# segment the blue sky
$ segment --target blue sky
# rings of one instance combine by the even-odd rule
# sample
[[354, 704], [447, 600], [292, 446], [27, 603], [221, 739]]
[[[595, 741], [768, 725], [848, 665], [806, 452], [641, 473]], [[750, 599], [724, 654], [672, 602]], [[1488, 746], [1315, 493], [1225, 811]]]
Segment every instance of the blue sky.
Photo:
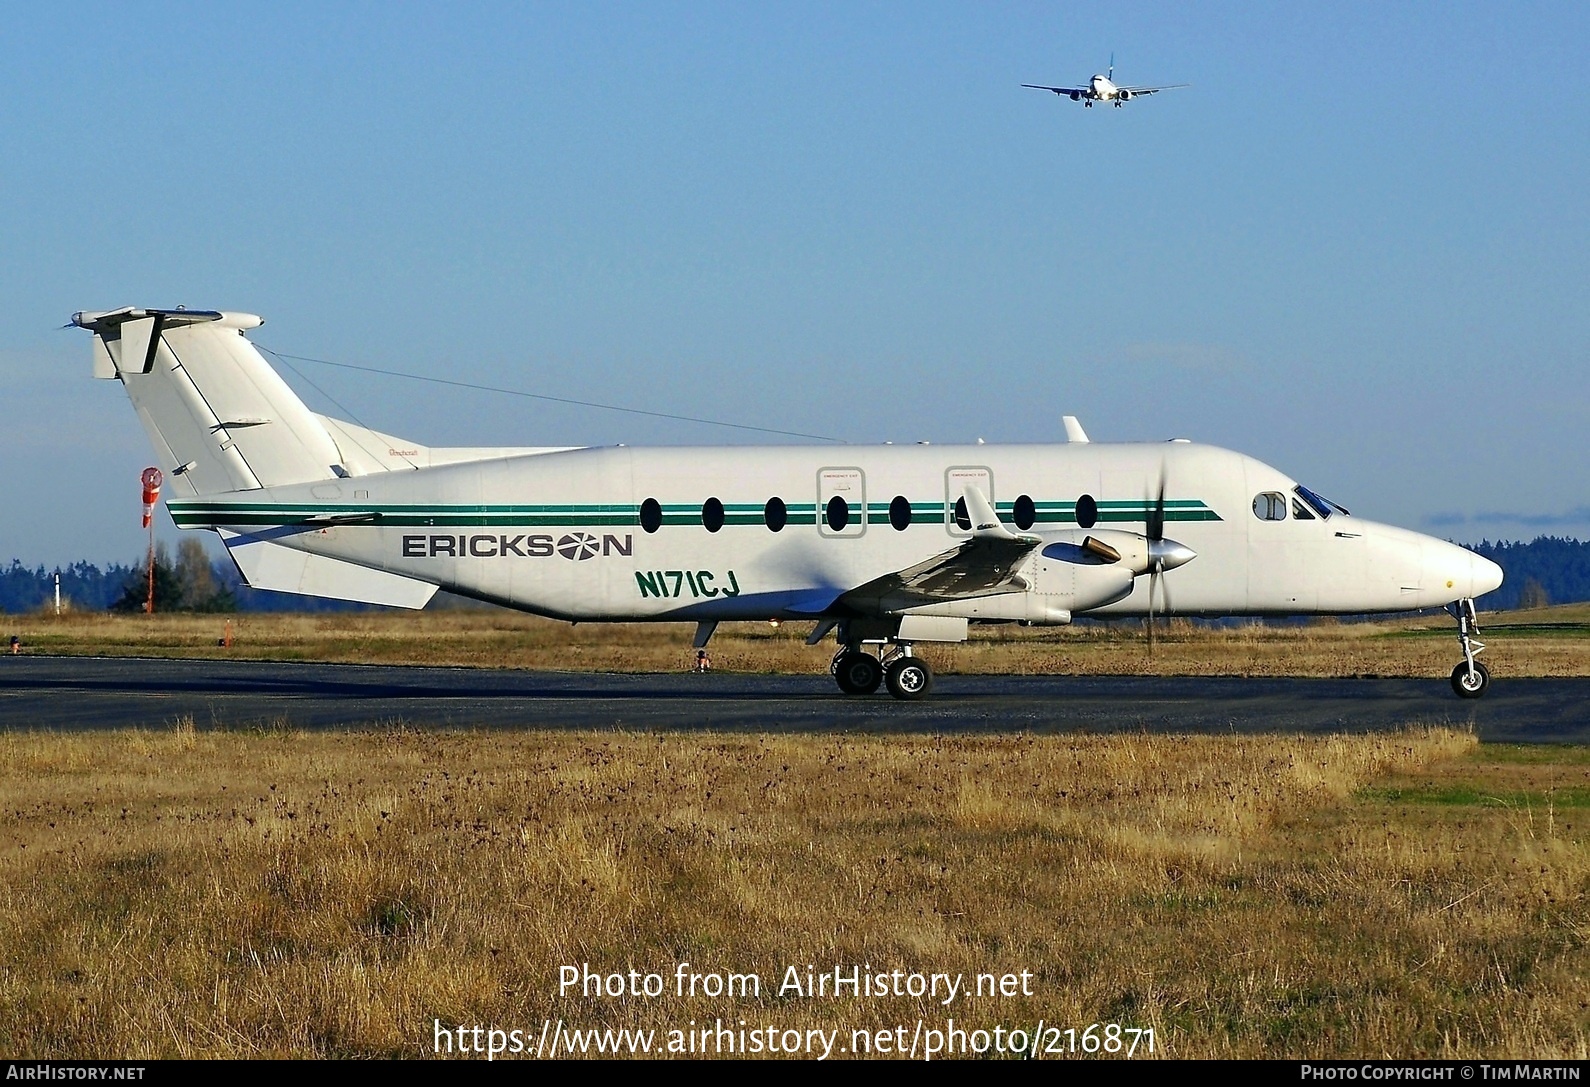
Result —
[[[1061, 414], [1078, 414], [1096, 441], [1192, 437], [1254, 454], [1367, 516], [1464, 540], [1590, 534], [1589, 399], [1590, 173], [1590, 8], [1582, 4], [911, 4], [753, 5], [111, 5], [13, 11], [0, 27], [0, 438], [0, 561], [134, 560], [139, 552], [137, 475], [151, 454], [120, 389], [90, 380], [87, 334], [57, 329], [75, 310], [132, 304], [249, 310], [268, 318], [254, 339], [276, 351], [864, 441], [1058, 440]], [[303, 375], [369, 425], [431, 444], [743, 443], [738, 432], [301, 366]], [[1084, 82], [1114, 54], [1120, 81], [1194, 84], [1118, 109], [1088, 109], [1018, 84]], [[341, 412], [295, 374], [285, 374], [316, 408]]]

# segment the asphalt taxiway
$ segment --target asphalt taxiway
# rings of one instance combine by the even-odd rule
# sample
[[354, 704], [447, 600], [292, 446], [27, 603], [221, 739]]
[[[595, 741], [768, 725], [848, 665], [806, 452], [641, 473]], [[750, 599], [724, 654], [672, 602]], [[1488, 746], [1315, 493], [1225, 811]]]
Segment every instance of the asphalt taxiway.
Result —
[[1590, 678], [1497, 679], [1484, 699], [1466, 702], [1454, 696], [1446, 679], [1369, 679], [939, 676], [929, 700], [904, 704], [885, 695], [846, 698], [826, 675], [620, 674], [264, 662], [26, 656], [0, 657], [0, 731], [159, 728], [188, 717], [199, 727], [569, 729], [691, 730], [801, 732], [1075, 732], [1302, 733], [1378, 731], [1416, 723], [1472, 727], [1483, 741], [1590, 743]]

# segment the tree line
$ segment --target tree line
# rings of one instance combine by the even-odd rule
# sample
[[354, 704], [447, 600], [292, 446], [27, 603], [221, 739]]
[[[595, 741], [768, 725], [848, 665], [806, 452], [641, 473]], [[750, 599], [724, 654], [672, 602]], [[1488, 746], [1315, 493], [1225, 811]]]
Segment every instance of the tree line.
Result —
[[[362, 610], [368, 605], [249, 588], [231, 561], [211, 562], [199, 537], [184, 537], [174, 556], [164, 542], [157, 543], [154, 556], [154, 595], [156, 612], [308, 612]], [[14, 558], [9, 568], [0, 568], [0, 613], [27, 613], [54, 608], [55, 575], [59, 573], [62, 607], [82, 611], [143, 612], [149, 595], [149, 563], [147, 558], [134, 564], [110, 564], [103, 568], [83, 561], [52, 570], [44, 567], [27, 568]]]
[[1478, 599], [1477, 606], [1485, 610], [1508, 610], [1590, 600], [1590, 542], [1561, 537], [1541, 536], [1528, 543], [1501, 541], [1464, 545], [1501, 566], [1505, 576], [1504, 584], [1497, 590]]
[[[174, 557], [164, 543], [157, 544], [155, 555], [155, 606], [157, 612], [316, 611], [360, 610], [370, 606], [249, 588], [230, 561], [211, 562], [199, 537], [184, 537]], [[1484, 541], [1466, 546], [1501, 565], [1506, 576], [1502, 587], [1478, 600], [1481, 610], [1504, 610], [1590, 600], [1590, 541], [1544, 536], [1530, 542]], [[23, 613], [53, 607], [55, 574], [59, 573], [62, 604], [78, 610], [143, 612], [148, 590], [148, 561], [100, 567], [83, 561], [49, 571], [46, 567], [27, 568], [14, 558], [9, 568], [0, 568], [0, 613]]]

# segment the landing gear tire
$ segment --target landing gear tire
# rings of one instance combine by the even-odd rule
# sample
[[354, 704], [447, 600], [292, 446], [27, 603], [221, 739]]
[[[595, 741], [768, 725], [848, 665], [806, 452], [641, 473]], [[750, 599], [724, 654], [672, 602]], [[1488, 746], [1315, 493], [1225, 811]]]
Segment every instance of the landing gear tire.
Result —
[[1483, 664], [1475, 662], [1471, 671], [1467, 662], [1456, 665], [1451, 675], [1451, 684], [1455, 692], [1459, 697], [1471, 699], [1478, 698], [1485, 694], [1491, 682], [1488, 670]]
[[887, 669], [885, 678], [890, 695], [901, 700], [920, 700], [927, 696], [932, 686], [932, 673], [926, 662], [917, 657], [902, 657], [892, 662]]
[[875, 692], [883, 679], [883, 669], [878, 659], [867, 653], [859, 651], [851, 651], [842, 654], [835, 660], [832, 670], [837, 683], [842, 691], [851, 695], [863, 695]]

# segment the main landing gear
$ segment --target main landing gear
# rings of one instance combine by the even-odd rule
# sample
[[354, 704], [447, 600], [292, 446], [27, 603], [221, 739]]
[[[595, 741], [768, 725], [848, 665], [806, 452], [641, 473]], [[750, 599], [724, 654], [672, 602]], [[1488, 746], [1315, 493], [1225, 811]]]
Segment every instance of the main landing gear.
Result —
[[927, 696], [932, 686], [932, 672], [926, 661], [913, 655], [911, 644], [898, 644], [878, 658], [863, 649], [861, 643], [844, 644], [831, 662], [830, 670], [841, 690], [850, 695], [862, 695], [874, 693], [882, 683], [892, 696], [902, 700], [918, 700]]
[[1448, 606], [1447, 610], [1459, 623], [1458, 637], [1466, 659], [1455, 667], [1451, 675], [1451, 684], [1457, 695], [1463, 698], [1479, 698], [1486, 692], [1490, 684], [1490, 675], [1487, 668], [1474, 659], [1485, 648], [1484, 643], [1477, 640], [1478, 627], [1474, 601], [1470, 598], [1464, 598]]

